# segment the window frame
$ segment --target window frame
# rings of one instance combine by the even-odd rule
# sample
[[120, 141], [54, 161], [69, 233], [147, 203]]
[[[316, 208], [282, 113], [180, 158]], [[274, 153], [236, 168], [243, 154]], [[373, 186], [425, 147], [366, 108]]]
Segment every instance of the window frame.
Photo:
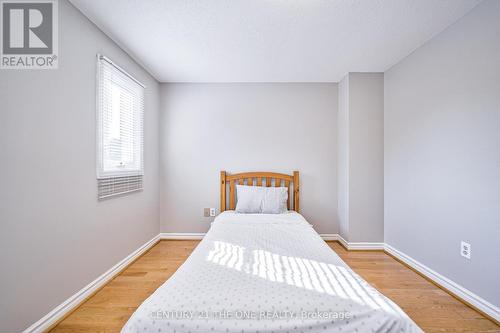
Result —
[[[146, 86], [136, 79], [115, 63], [108, 58], [100, 54], [97, 54], [96, 69], [96, 172], [99, 186], [103, 183], [109, 184], [109, 180], [119, 179], [121, 184], [125, 178], [135, 179], [138, 185], [137, 176], [141, 176], [140, 189], [133, 186], [126, 186], [106, 196], [124, 193], [142, 189], [142, 177], [144, 174], [144, 126], [145, 92]], [[108, 94], [115, 88], [106, 85], [113, 85], [120, 88], [119, 93], [125, 93], [130, 94], [130, 101], [128, 104], [132, 113], [126, 116], [133, 120], [128, 130], [133, 132], [129, 135], [132, 139], [132, 148], [128, 150], [133, 154], [133, 162], [132, 167], [121, 170], [117, 167], [111, 168], [106, 168], [106, 152], [110, 152], [109, 143], [105, 144], [105, 129], [106, 123], [105, 119], [109, 119], [115, 106], [109, 105], [110, 101], [109, 98], [113, 99], [114, 92]], [[124, 147], [120, 142], [119, 150], [123, 151]], [[120, 107], [120, 116], [123, 111]], [[119, 130], [124, 130], [121, 126]], [[106, 107], [103, 105], [107, 103]]]

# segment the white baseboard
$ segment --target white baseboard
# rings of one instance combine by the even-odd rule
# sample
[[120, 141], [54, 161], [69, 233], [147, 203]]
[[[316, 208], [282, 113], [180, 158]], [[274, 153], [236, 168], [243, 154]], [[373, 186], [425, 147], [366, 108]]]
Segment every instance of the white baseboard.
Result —
[[384, 243], [374, 242], [348, 242], [348, 250], [384, 250]]
[[349, 249], [349, 245], [347, 241], [339, 234], [338, 236], [338, 240], [344, 248]]
[[160, 233], [160, 239], [165, 240], [202, 240], [205, 235], [205, 233]]
[[338, 241], [348, 250], [384, 250], [384, 243], [382, 242], [349, 242], [344, 239], [341, 235], [338, 235]]
[[[339, 241], [349, 250], [384, 250], [384, 243], [374, 243], [364, 242], [354, 243], [345, 241], [339, 234], [320, 234], [321, 238], [326, 241]], [[163, 240], [201, 240], [205, 235], [205, 233], [161, 233], [159, 237]]]
[[337, 241], [339, 239], [339, 235], [337, 234], [320, 234], [321, 238], [326, 241]]
[[[165, 240], [202, 240], [205, 235], [205, 233], [160, 233], [160, 239]], [[320, 235], [324, 240], [333, 241], [338, 240], [338, 234], [320, 234]]]
[[414, 269], [449, 291], [466, 302], [488, 315], [497, 321], [500, 321], [500, 309], [496, 306], [492, 304], [460, 285], [440, 274], [388, 244], [385, 244], [385, 251], [403, 262]]
[[149, 249], [161, 238], [157, 235], [136, 250], [114, 266], [103, 274], [69, 298], [31, 326], [22, 332], [25, 333], [40, 333], [45, 331], [80, 304], [89, 296], [108, 282], [120, 272], [124, 268]]

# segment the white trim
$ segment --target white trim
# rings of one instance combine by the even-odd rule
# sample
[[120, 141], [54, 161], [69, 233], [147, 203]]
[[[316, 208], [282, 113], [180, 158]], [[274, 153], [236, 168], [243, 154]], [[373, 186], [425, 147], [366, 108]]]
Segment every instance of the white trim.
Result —
[[[326, 241], [339, 241], [349, 250], [384, 250], [384, 243], [372, 243], [366, 242], [350, 243], [346, 241], [338, 234], [320, 234], [321, 238]], [[206, 233], [160, 233], [160, 239], [165, 240], [202, 240]]]
[[347, 241], [339, 234], [338, 236], [338, 240], [344, 248], [349, 249], [349, 245]]
[[25, 333], [34, 333], [43, 332], [78, 306], [89, 296], [112, 279], [124, 268], [152, 247], [159, 239], [159, 235], [157, 235], [150, 240], [129, 255], [93, 281], [55, 308], [50, 312], [28, 328], [22, 332]]
[[384, 250], [384, 243], [378, 242], [348, 242], [348, 250]]
[[337, 234], [320, 234], [320, 236], [323, 240], [328, 241], [337, 241], [339, 239], [339, 235]]
[[[202, 240], [206, 233], [160, 233], [160, 239], [165, 240]], [[334, 241], [338, 240], [339, 235], [337, 234], [320, 234], [321, 238], [326, 241]]]
[[338, 235], [338, 241], [348, 250], [384, 250], [385, 247], [383, 242], [349, 242], [344, 239], [341, 235]]
[[500, 322], [500, 309], [469, 290], [442, 275], [395, 248], [389, 244], [385, 244], [385, 251], [395, 257], [449, 291], [458, 297], [470, 304]]
[[160, 233], [160, 239], [165, 240], [202, 240], [206, 233]]

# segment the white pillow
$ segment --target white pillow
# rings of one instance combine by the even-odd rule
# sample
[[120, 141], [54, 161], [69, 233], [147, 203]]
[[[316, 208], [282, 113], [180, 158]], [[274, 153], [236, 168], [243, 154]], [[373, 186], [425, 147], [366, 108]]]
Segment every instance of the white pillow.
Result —
[[259, 213], [276, 214], [285, 213], [287, 209], [288, 189], [287, 187], [268, 187], [254, 186], [236, 185], [237, 195], [237, 199], [236, 212], [241, 213]]
[[264, 198], [261, 208], [262, 208], [262, 213], [269, 214], [281, 214], [287, 212], [288, 188], [286, 187], [265, 187], [265, 191]]
[[264, 194], [263, 187], [253, 186], [236, 185], [237, 202], [236, 207], [236, 212], [241, 213], [261, 213], [261, 206], [264, 199]]

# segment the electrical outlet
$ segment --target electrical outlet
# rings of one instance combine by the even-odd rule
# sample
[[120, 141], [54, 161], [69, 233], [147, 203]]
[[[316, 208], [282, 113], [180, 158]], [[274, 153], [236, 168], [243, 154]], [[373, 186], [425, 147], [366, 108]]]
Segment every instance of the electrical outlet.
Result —
[[209, 212], [211, 217], [215, 217], [216, 213], [216, 212], [215, 208], [210, 208], [210, 211]]
[[461, 242], [461, 247], [460, 252], [462, 256], [468, 259], [471, 259], [471, 246], [469, 243], [462, 241]]
[[210, 217], [211, 209], [209, 208], [204, 208], [204, 215], [202, 216], [206, 217]]

